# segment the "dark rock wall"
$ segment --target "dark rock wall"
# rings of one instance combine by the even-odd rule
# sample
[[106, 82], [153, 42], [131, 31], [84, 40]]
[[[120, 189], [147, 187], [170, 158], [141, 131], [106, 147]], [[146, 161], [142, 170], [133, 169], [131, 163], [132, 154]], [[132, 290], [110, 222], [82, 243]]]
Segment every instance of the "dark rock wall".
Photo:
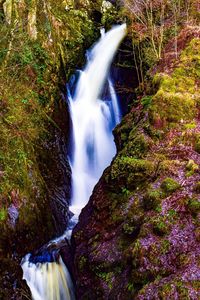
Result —
[[41, 172], [46, 184], [49, 197], [52, 214], [57, 235], [61, 235], [66, 229], [67, 224], [69, 216], [69, 212], [68, 208], [71, 191], [71, 172], [70, 167], [67, 156], [68, 152], [68, 146], [70, 133], [69, 126], [70, 119], [67, 105], [65, 99], [61, 97], [60, 103], [54, 113], [53, 119], [56, 125], [50, 125], [49, 130], [52, 134], [50, 139], [42, 142], [43, 147], [43, 151], [38, 157], [38, 161], [40, 166]]

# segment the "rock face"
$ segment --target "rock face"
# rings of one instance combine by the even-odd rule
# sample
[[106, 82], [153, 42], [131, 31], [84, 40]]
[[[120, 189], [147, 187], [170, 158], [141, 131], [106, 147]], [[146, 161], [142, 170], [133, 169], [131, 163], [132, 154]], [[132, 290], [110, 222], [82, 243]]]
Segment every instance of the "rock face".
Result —
[[56, 230], [57, 235], [61, 235], [66, 229], [67, 224], [69, 216], [69, 211], [68, 207], [71, 191], [71, 172], [68, 160], [67, 159], [67, 153], [68, 151], [67, 146], [69, 142], [70, 134], [70, 118], [68, 112], [68, 108], [65, 100], [61, 98], [58, 107], [53, 114], [53, 119], [57, 126], [51, 124], [48, 129], [51, 133], [51, 137], [49, 139], [41, 141], [41, 144], [43, 148], [43, 151], [39, 153], [38, 160], [42, 176], [44, 179], [47, 186], [49, 202], [51, 209], [53, 218], [53, 222]]
[[[183, 43], [184, 47], [180, 52], [178, 61], [168, 60], [169, 64], [163, 73], [158, 72], [163, 67], [159, 64], [155, 70], [148, 88], [149, 93], [138, 100], [114, 132], [118, 153], [111, 165], [105, 172], [95, 188], [87, 206], [82, 211], [79, 222], [73, 233], [73, 244], [75, 255], [75, 263], [78, 299], [192, 299], [197, 300], [199, 296], [199, 285], [200, 273], [199, 260], [200, 250], [199, 243], [200, 183], [200, 161], [199, 138], [200, 126], [199, 111], [199, 99], [200, 83], [199, 64], [200, 39], [197, 28], [190, 29], [190, 37], [186, 34], [187, 42]], [[193, 38], [193, 29], [196, 33], [196, 38]], [[179, 35], [184, 40], [184, 33]]]
[[[96, 37], [97, 31], [91, 18], [93, 5], [88, 0], [88, 5], [83, 7], [74, 1], [26, 1], [22, 0], [16, 1], [0, 0], [0, 87], [1, 108], [0, 113], [0, 229], [2, 233], [0, 237], [0, 299], [27, 299], [29, 292], [21, 280], [22, 274], [19, 264], [21, 259], [26, 253], [31, 252], [39, 248], [53, 237], [60, 234], [65, 230], [68, 218], [68, 202], [70, 194], [70, 169], [67, 159], [67, 145], [69, 138], [69, 119], [68, 110], [65, 100], [65, 84], [76, 67], [83, 64], [85, 51]], [[97, 3], [95, 9], [99, 8]], [[65, 9], [68, 4], [69, 9]]]

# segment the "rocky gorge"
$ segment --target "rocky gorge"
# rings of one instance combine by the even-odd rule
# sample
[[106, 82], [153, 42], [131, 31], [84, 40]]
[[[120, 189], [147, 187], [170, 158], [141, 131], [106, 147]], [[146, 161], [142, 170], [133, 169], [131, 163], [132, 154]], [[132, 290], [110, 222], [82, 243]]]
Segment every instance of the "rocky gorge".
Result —
[[118, 94], [122, 101], [125, 116], [114, 131], [117, 154], [96, 185], [88, 203], [81, 213], [79, 221], [73, 232], [70, 251], [68, 245], [61, 245], [62, 256], [72, 274], [76, 287], [77, 299], [198, 299], [200, 274], [199, 255], [200, 161], [200, 123], [199, 118], [200, 46], [199, 7], [198, 1], [175, 2], [176, 6], [171, 7], [167, 1], [59, 1], [17, 1], [1, 0], [0, 5], [1, 38], [0, 53], [1, 116], [0, 123], [1, 132], [0, 147], [0, 226], [1, 230], [0, 243], [1, 272], [0, 277], [0, 299], [31, 299], [30, 292], [22, 278], [20, 261], [26, 253], [35, 251], [54, 237], [63, 234], [70, 216], [69, 205], [71, 190], [71, 172], [67, 156], [70, 137], [70, 123], [69, 110], [65, 100], [66, 94], [66, 84], [75, 69], [82, 67], [85, 61], [84, 53], [99, 36], [99, 30], [103, 25], [107, 30], [114, 24], [126, 21], [128, 26], [128, 35], [120, 47], [112, 68]]

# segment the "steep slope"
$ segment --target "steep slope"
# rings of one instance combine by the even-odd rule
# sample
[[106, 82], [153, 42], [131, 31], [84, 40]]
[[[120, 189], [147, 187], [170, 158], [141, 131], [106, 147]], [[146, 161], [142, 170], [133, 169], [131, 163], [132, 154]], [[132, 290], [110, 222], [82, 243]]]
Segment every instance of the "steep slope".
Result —
[[73, 245], [75, 253], [75, 262], [77, 281], [78, 299], [198, 299], [200, 272], [199, 259], [200, 249], [199, 245], [200, 173], [200, 154], [199, 145], [200, 123], [199, 115], [200, 111], [199, 100], [200, 84], [200, 43], [199, 26], [181, 32], [178, 41], [181, 46], [177, 59], [170, 56], [170, 44], [166, 47], [164, 67], [161, 61], [153, 71], [151, 80], [148, 84], [148, 93], [136, 101], [131, 110], [114, 132], [118, 153], [111, 165], [105, 172], [95, 188], [88, 204], [82, 212], [80, 220], [73, 234]]
[[0, 7], [0, 99], [1, 103], [0, 114], [0, 228], [1, 232], [0, 241], [0, 299], [19, 299], [26, 298], [26, 291], [21, 289], [21, 271], [19, 265], [21, 259], [27, 252], [35, 250], [54, 236], [64, 231], [68, 217], [68, 201], [70, 194], [70, 169], [66, 159], [67, 145], [69, 137], [69, 122], [67, 106], [64, 100], [65, 96], [65, 83], [75, 68], [83, 63], [85, 50], [96, 38], [96, 25], [93, 14], [96, 9], [100, 10], [99, 2], [83, 1], [58, 1], [44, 0], [40, 1], [12, 0], [0, 0]]

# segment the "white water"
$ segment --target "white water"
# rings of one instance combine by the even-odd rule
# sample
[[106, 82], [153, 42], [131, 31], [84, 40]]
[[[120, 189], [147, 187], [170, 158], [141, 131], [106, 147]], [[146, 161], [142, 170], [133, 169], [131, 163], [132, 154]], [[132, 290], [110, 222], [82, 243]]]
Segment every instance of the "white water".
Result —
[[74, 97], [70, 99], [70, 109], [73, 128], [74, 151], [71, 159], [72, 179], [72, 196], [70, 209], [74, 214], [75, 223], [81, 210], [87, 203], [94, 187], [101, 175], [103, 171], [110, 163], [116, 151], [115, 145], [113, 139], [112, 130], [120, 120], [120, 111], [114, 87], [111, 80], [108, 80], [109, 91], [111, 98], [109, 103], [100, 99], [102, 89], [108, 76], [109, 69], [113, 58], [121, 41], [125, 35], [126, 31], [126, 25], [123, 25], [115, 27], [107, 33], [103, 33], [99, 42], [95, 45], [90, 54], [88, 63], [85, 69], [81, 74]]
[[66, 300], [70, 299], [71, 300], [75, 300], [72, 281], [71, 280], [70, 275], [65, 265], [60, 257], [58, 262], [41, 263], [35, 264], [29, 262], [29, 254], [24, 259], [22, 266], [23, 270], [23, 277], [26, 281], [30, 289], [32, 294], [32, 298], [35, 300]]
[[[52, 241], [55, 242], [66, 237], [70, 238], [72, 229], [77, 222], [81, 210], [87, 203], [94, 187], [101, 175], [103, 171], [110, 163], [116, 151], [115, 145], [113, 139], [112, 130], [120, 120], [120, 110], [114, 87], [108, 76], [110, 65], [119, 45], [126, 33], [126, 25], [121, 25], [115, 27], [107, 33], [103, 33], [101, 38], [88, 55], [88, 62], [78, 81], [74, 97], [69, 97], [69, 102], [73, 132], [73, 144], [72, 155], [70, 161], [72, 172], [72, 196], [70, 209], [74, 214], [66, 232], [60, 239]], [[29, 286], [34, 300], [74, 300], [73, 288], [69, 273], [60, 257], [59, 262], [47, 262], [34, 264], [29, 262], [29, 256], [28, 254], [22, 262], [23, 276]], [[100, 99], [101, 93], [107, 79], [110, 97], [104, 101]]]

